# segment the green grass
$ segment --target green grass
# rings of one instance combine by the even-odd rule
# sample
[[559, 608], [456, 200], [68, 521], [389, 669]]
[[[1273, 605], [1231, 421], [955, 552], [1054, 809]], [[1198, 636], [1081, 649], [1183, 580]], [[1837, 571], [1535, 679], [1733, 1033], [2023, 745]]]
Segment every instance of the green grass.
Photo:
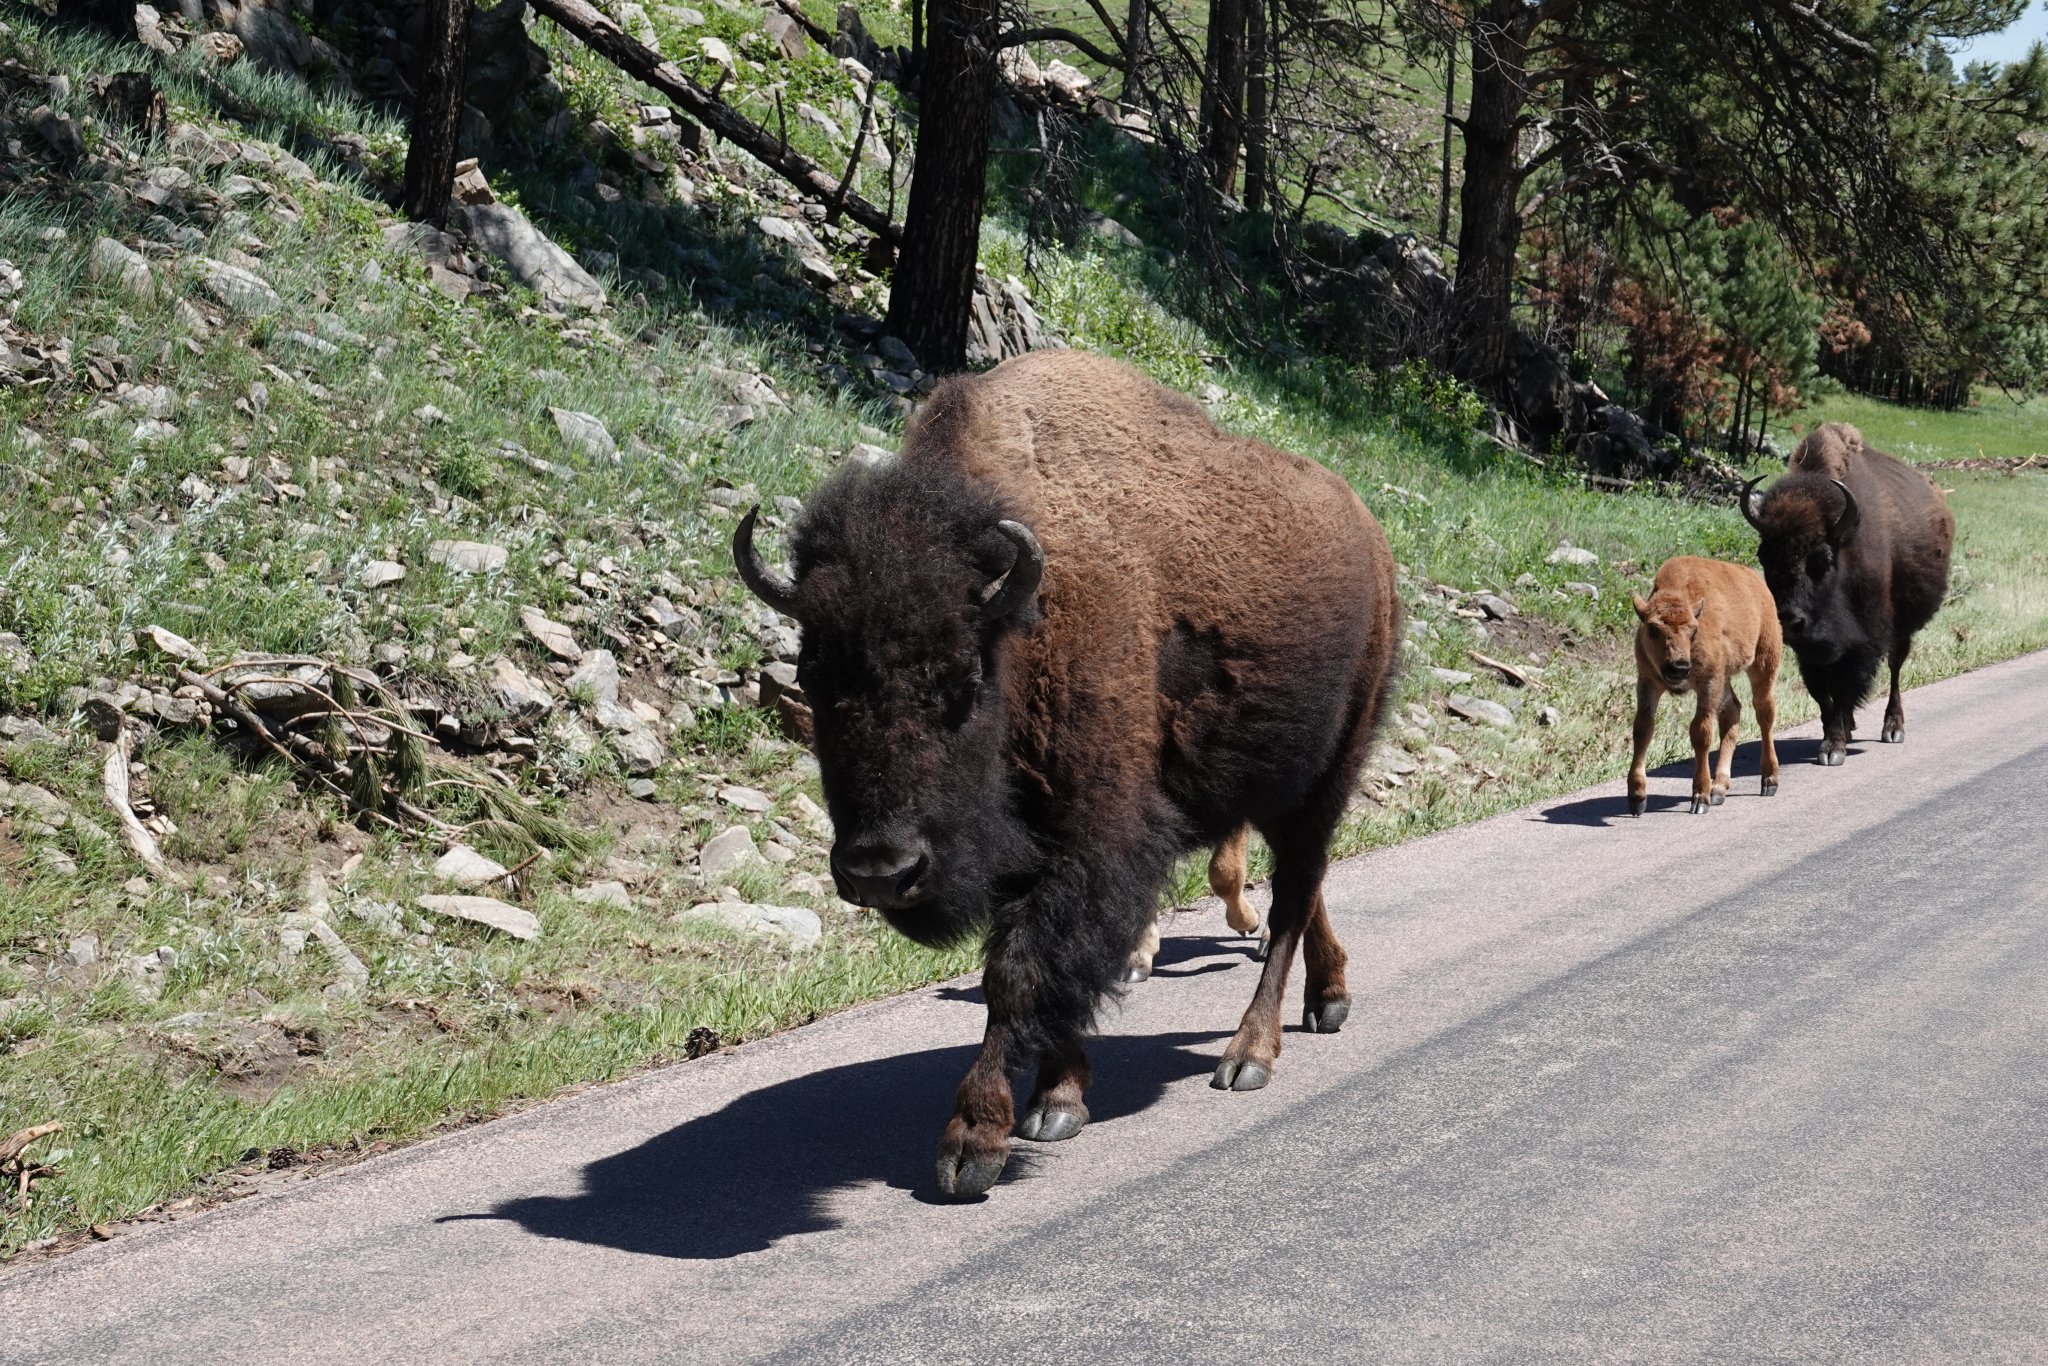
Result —
[[[142, 883], [96, 794], [100, 752], [86, 739], [0, 746], [0, 772], [69, 800], [74, 817], [49, 836], [0, 817], [0, 1134], [55, 1118], [67, 1129], [41, 1152], [63, 1171], [26, 1211], [0, 1200], [0, 1251], [149, 1209], [258, 1151], [403, 1138], [701, 1050], [707, 1035], [733, 1043], [966, 969], [974, 955], [919, 950], [815, 892], [824, 846], [807, 834], [791, 863], [734, 877], [742, 895], [816, 906], [827, 925], [822, 947], [801, 955], [685, 929], [673, 914], [710, 894], [690, 869], [695, 846], [738, 817], [715, 794], [733, 781], [767, 790], [784, 827], [819, 790], [803, 756], [752, 709], [706, 704], [707, 679], [762, 659], [758, 611], [729, 575], [730, 512], [705, 496], [717, 484], [801, 496], [855, 441], [892, 439], [896, 411], [818, 379], [820, 362], [858, 362], [829, 327], [830, 312], [749, 227], [771, 201], [737, 186], [687, 211], [649, 199], [570, 196], [552, 166], [498, 169], [552, 233], [663, 281], [623, 291], [604, 322], [539, 319], [520, 290], [458, 306], [430, 289], [420, 260], [383, 243], [381, 207], [309, 145], [322, 185], [287, 184], [299, 221], [262, 205], [226, 208], [160, 270], [163, 297], [141, 305], [86, 275], [86, 252], [99, 232], [140, 241], [139, 224], [83, 196], [21, 196], [0, 204], [0, 254], [24, 268], [21, 328], [132, 359], [123, 379], [177, 390], [176, 437], [145, 446], [85, 383], [0, 391], [0, 630], [20, 634], [36, 664], [0, 675], [0, 710], [60, 724], [64, 689], [161, 677], [138, 632], [161, 623], [210, 649], [317, 649], [360, 663], [381, 643], [408, 647], [400, 684], [487, 715], [472, 660], [503, 652], [545, 670], [517, 623], [521, 605], [540, 605], [593, 642], [661, 593], [701, 614], [704, 630], [667, 659], [628, 658], [642, 694], [695, 707], [649, 804], [624, 801], [607, 751], [550, 722], [519, 788], [590, 840], [532, 869], [516, 897], [542, 918], [542, 937], [526, 945], [418, 912], [439, 843], [351, 826], [334, 804], [201, 735], [162, 735], [140, 750], [179, 880]], [[1417, 771], [1362, 798], [1340, 836], [1340, 852], [1369, 849], [1622, 774], [1632, 698], [1627, 597], [1672, 553], [1750, 557], [1753, 539], [1734, 509], [1640, 492], [1604, 495], [1471, 438], [1471, 400], [1416, 373], [1368, 380], [1326, 363], [1248, 360], [1181, 310], [1172, 267], [1153, 251], [1026, 250], [1011, 200], [986, 225], [982, 260], [993, 275], [1026, 278], [1047, 321], [1076, 345], [1127, 357], [1181, 390], [1210, 393], [1219, 422], [1319, 460], [1348, 477], [1388, 529], [1414, 634], [1385, 742], [1414, 756]], [[1945, 473], [1962, 532], [1955, 591], [1913, 658], [1915, 683], [2048, 643], [2044, 476]], [[269, 140], [352, 130], [391, 143], [390, 126], [347, 104], [231, 69], [234, 98]], [[249, 239], [286, 309], [274, 319], [237, 319], [204, 298], [186, 263]], [[307, 869], [330, 874], [333, 927], [368, 971], [360, 991], [343, 990], [323, 947], [286, 952]], [[1926, 439], [2004, 454], [2041, 439], [2036, 410], [2008, 419], [1990, 401]], [[21, 24], [6, 54], [72, 73], [150, 61]], [[768, 372], [788, 404], [727, 431], [718, 369]], [[1512, 732], [1472, 727], [1447, 715], [1432, 665], [1474, 674], [1460, 689], [1519, 709]], [[463, 578], [428, 562], [427, 546], [444, 537], [496, 541], [511, 551], [503, 572]], [[617, 464], [565, 449], [548, 407], [595, 413], [620, 443]], [[569, 895], [618, 860], [637, 865], [634, 912], [589, 908]], [[1484, 637], [1437, 587], [1512, 596], [1524, 616]], [[178, 117], [218, 128], [218, 94], [194, 73], [169, 73]], [[579, 112], [618, 118], [631, 91], [583, 64]], [[1467, 656], [1470, 649], [1540, 668], [1542, 691], [1518, 695]], [[230, 455], [305, 491], [274, 501], [219, 476]], [[1843, 410], [1882, 446], [1921, 415], [1869, 405]], [[371, 593], [356, 578], [371, 558], [404, 563], [404, 583]], [[1591, 570], [1546, 563], [1566, 538], [1602, 557]], [[1682, 718], [1668, 708], [1656, 761], [1685, 753]], [[91, 968], [59, 960], [85, 934], [100, 942]], [[1171, 894], [1198, 894], [1202, 862], [1190, 859]], [[305, 327], [334, 342], [309, 354], [284, 335]], [[454, 822], [482, 814], [449, 795], [436, 808]], [[180, 299], [219, 320], [196, 335]], [[1811, 710], [1788, 682], [1787, 722]], [[537, 474], [506, 442], [557, 467]], [[510, 862], [483, 828], [473, 842]]]
[[1792, 418], [1795, 429], [1802, 434], [1821, 421], [1844, 421], [1858, 426], [1870, 444], [1909, 460], [2024, 459], [2033, 456], [2048, 458], [2048, 400], [2032, 397], [2017, 401], [1995, 390], [1979, 390], [1972, 406], [1952, 411], [1896, 405], [1851, 394], [1834, 395], [1813, 404]]

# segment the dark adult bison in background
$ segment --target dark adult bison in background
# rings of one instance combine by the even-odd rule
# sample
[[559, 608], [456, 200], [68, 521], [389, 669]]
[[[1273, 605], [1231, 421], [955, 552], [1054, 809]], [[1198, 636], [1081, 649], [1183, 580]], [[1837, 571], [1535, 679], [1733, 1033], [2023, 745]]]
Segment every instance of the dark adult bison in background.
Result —
[[1902, 743], [1905, 723], [1898, 678], [1915, 633], [1930, 620], [1946, 596], [1955, 524], [1940, 492], [1912, 466], [1864, 444], [1856, 429], [1828, 423], [1795, 449], [1788, 472], [1758, 500], [1753, 479], [1741, 494], [1744, 514], [1760, 533], [1759, 559], [1788, 645], [1797, 657], [1803, 682], [1820, 707], [1825, 731], [1819, 762], [1833, 767], [1844, 762], [1856, 709], [1868, 696], [1881, 658], [1890, 661], [1891, 690], [1880, 739]]
[[841, 469], [815, 492], [790, 536], [793, 579], [769, 569], [754, 546], [751, 512], [735, 534], [734, 561], [751, 590], [802, 626], [799, 680], [815, 711], [815, 744], [836, 836], [831, 863], [842, 896], [878, 908], [901, 933], [930, 944], [986, 933], [987, 1034], [942, 1137], [935, 1179], [950, 1197], [984, 1193], [1005, 1167], [1014, 1118], [1008, 1068], [1033, 1061], [1039, 1070], [1018, 1134], [1040, 1142], [1069, 1138], [1087, 1122], [1084, 1034], [1147, 928], [1172, 861], [1254, 824], [1274, 852], [1270, 951], [1251, 1004], [1213, 1076], [1214, 1086], [1249, 1091], [1268, 1082], [1281, 1046], [1281, 1000], [1298, 944], [1306, 959], [1305, 1028], [1334, 1033], [1349, 1010], [1344, 957], [1320, 898], [1328, 845], [1374, 735], [1393, 669], [1400, 628], [1393, 564], [1381, 529], [1344, 480], [1311, 462], [1218, 430], [1197, 405], [1118, 363], [1076, 352], [1040, 352], [941, 385], [911, 423], [900, 458]]

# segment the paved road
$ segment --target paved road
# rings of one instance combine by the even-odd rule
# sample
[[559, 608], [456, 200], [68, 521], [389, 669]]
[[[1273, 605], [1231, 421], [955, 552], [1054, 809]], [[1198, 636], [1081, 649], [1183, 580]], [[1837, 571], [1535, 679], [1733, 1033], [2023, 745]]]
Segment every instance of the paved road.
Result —
[[1783, 793], [1761, 800], [1747, 749], [1735, 797], [1707, 817], [1683, 813], [1683, 777], [1655, 778], [1650, 816], [1629, 821], [1620, 782], [1341, 866], [1330, 887], [1359, 1005], [1339, 1037], [1290, 1036], [1273, 1086], [1252, 1094], [1213, 1093], [1206, 1077], [1251, 990], [1255, 971], [1214, 911], [1181, 917], [1156, 977], [1104, 1023], [1090, 1129], [1063, 1145], [1026, 1145], [990, 1199], [964, 1207], [930, 1203], [930, 1152], [981, 1021], [971, 987], [945, 986], [547, 1107], [0, 1279], [0, 1357], [8, 1362], [845, 1361], [2044, 1361], [2048, 1347], [2048, 654], [1913, 693], [1908, 746], [1857, 743], [1844, 769], [1814, 767], [1812, 738], [1788, 741]]

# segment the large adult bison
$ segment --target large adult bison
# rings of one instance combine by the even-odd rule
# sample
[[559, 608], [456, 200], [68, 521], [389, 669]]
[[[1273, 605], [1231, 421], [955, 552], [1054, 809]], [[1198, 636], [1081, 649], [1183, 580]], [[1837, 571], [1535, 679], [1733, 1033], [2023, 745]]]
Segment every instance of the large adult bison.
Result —
[[1854, 428], [1828, 423], [1795, 449], [1788, 472], [1758, 500], [1753, 479], [1742, 492], [1742, 511], [1760, 534], [1759, 558], [1787, 642], [1798, 659], [1802, 680], [1821, 708], [1824, 730], [1819, 762], [1833, 767], [1844, 761], [1857, 708], [1869, 695], [1881, 659], [1889, 660], [1891, 690], [1880, 739], [1894, 744], [1905, 739], [1899, 676], [1915, 633], [1931, 619], [1946, 595], [1955, 527], [1942, 495], [1917, 469], [1864, 443]]
[[1400, 628], [1393, 565], [1380, 527], [1342, 479], [1307, 460], [1217, 430], [1199, 407], [1121, 364], [1077, 352], [1044, 352], [941, 384], [911, 424], [899, 458], [841, 469], [815, 492], [790, 536], [793, 579], [769, 569], [754, 546], [751, 512], [735, 534], [734, 561], [748, 587], [803, 628], [798, 677], [815, 711], [815, 745], [836, 837], [830, 863], [842, 897], [878, 908], [901, 933], [930, 944], [986, 933], [987, 1034], [939, 1146], [936, 1183], [950, 1197], [986, 1192], [1006, 1163], [1014, 1115], [1007, 1069], [1034, 1060], [1038, 1077], [1017, 1133], [1040, 1142], [1068, 1138], [1087, 1122], [1084, 1033], [1146, 930], [1173, 859], [1254, 824], [1274, 851], [1270, 952], [1252, 1001], [1212, 1078], [1214, 1086], [1246, 1091], [1266, 1084], [1281, 1046], [1280, 1003], [1298, 944], [1306, 957], [1305, 1028], [1333, 1033], [1349, 1011], [1343, 955], [1320, 898], [1328, 847], [1376, 728], [1393, 669]]

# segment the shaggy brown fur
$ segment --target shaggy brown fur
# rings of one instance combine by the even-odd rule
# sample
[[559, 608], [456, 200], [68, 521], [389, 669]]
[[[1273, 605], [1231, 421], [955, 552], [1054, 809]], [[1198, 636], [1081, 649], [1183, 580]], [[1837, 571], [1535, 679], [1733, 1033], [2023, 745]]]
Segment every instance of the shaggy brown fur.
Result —
[[1889, 660], [1891, 688], [1880, 739], [1895, 743], [1904, 739], [1904, 715], [1899, 679], [1915, 633], [1933, 617], [1946, 595], [1956, 526], [1942, 495], [1920, 471], [1886, 453], [1860, 444], [1846, 452], [1839, 477], [1798, 461], [1759, 501], [1745, 487], [1742, 510], [1760, 533], [1759, 557], [1787, 643], [1798, 659], [1803, 682], [1821, 708], [1825, 732], [1818, 760], [1829, 767], [1843, 763], [1853, 731], [1854, 712], [1869, 694], [1881, 660]]
[[[1747, 672], [1761, 737], [1761, 791], [1768, 797], [1777, 791], [1779, 768], [1773, 737], [1775, 714], [1774, 682], [1782, 653], [1782, 639], [1770, 592], [1757, 572], [1746, 567], [1704, 558], [1676, 557], [1660, 566], [1650, 599], [1632, 599], [1640, 622], [1634, 642], [1638, 674], [1633, 760], [1627, 780], [1631, 813], [1641, 817], [1647, 804], [1646, 755], [1654, 733], [1657, 706], [1665, 692], [1694, 692], [1697, 702], [1691, 731], [1694, 753], [1691, 812], [1701, 814], [1722, 803], [1729, 789], [1741, 705], [1731, 683], [1737, 671]], [[1718, 770], [1710, 776], [1709, 751], [1716, 716], [1720, 727]]]
[[1796, 446], [1788, 461], [1789, 470], [1815, 473], [1830, 479], [1845, 479], [1851, 460], [1865, 449], [1864, 438], [1859, 429], [1847, 423], [1832, 422], [1819, 425]]
[[[900, 930], [935, 941], [986, 930], [987, 1035], [941, 1142], [936, 1182], [950, 1196], [985, 1192], [1005, 1166], [1014, 1116], [1007, 1069], [1035, 1059], [1040, 1074], [1018, 1133], [1036, 1140], [1064, 1139], [1085, 1124], [1088, 1063], [1080, 1040], [1150, 922], [1173, 859], [1255, 825], [1275, 854], [1270, 953], [1251, 1004], [1212, 1083], [1242, 1091], [1267, 1082], [1281, 1046], [1280, 1003], [1298, 945], [1307, 959], [1305, 1026], [1332, 1032], [1349, 1010], [1343, 955], [1320, 901], [1327, 846], [1372, 739], [1395, 665], [1399, 617], [1392, 559], [1380, 528], [1344, 480], [1309, 461], [1218, 430], [1198, 406], [1123, 365], [1079, 352], [1042, 352], [942, 384], [911, 424], [900, 459], [841, 471], [814, 495], [793, 535], [794, 584], [779, 584], [741, 537], [734, 554], [804, 628], [799, 678], [813, 705], [823, 785], [837, 832], [833, 862], [843, 890], [870, 892]], [[1030, 557], [1001, 520], [1023, 524], [1044, 551], [1037, 601], [992, 622], [978, 605]]]

